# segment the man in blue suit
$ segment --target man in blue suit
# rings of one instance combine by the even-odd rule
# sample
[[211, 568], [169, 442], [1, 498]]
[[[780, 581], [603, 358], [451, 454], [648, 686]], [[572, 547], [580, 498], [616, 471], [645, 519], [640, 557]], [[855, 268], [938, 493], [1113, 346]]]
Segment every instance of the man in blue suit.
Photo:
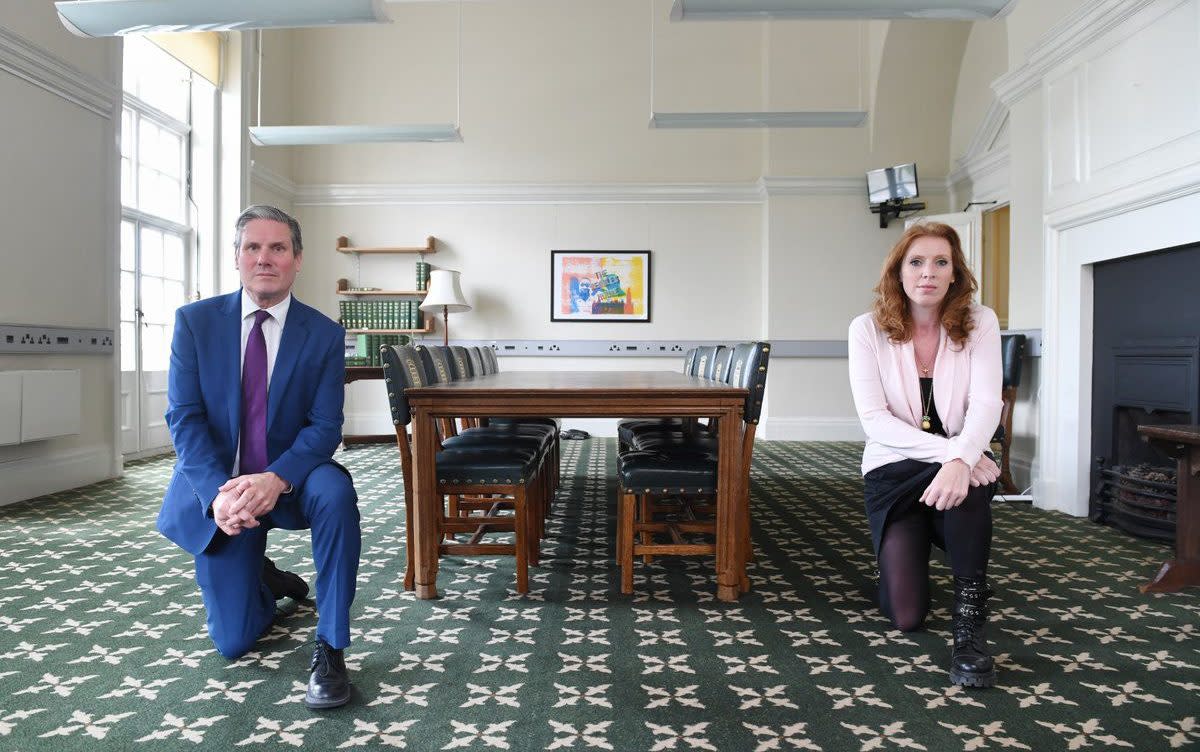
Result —
[[273, 622], [276, 600], [285, 596], [306, 599], [309, 586], [297, 575], [279, 570], [264, 556], [269, 528], [310, 529], [316, 574], [317, 634], [305, 702], [312, 709], [339, 707], [350, 700], [350, 685], [342, 652], [350, 643], [349, 612], [355, 591], [360, 545], [358, 500], [348, 472], [331, 458], [341, 440], [344, 393], [344, 330], [330, 319], [295, 299], [290, 292], [302, 261], [301, 229], [295, 219], [271, 206], [251, 206], [236, 220], [235, 257], [242, 290], [183, 306], [177, 312], [172, 345], [166, 418], [178, 458], [158, 519], [158, 530], [195, 557], [195, 572], [206, 609], [208, 631], [219, 653], [230, 659], [246, 654]]

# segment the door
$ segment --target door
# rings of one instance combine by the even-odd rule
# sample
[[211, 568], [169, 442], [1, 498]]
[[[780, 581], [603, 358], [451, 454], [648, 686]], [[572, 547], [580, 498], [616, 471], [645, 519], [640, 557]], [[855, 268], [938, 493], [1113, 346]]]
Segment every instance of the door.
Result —
[[[906, 228], [916, 223], [923, 222], [938, 222], [946, 224], [952, 227], [957, 231], [967, 264], [978, 281], [982, 281], [982, 255], [981, 251], [982, 223], [980, 214], [973, 212], [959, 212], [936, 215], [926, 215], [910, 218], [905, 221]], [[977, 303], [981, 300], [978, 291], [974, 298]]]
[[187, 229], [159, 226], [144, 219], [127, 219], [122, 222], [121, 243], [121, 421], [122, 452], [131, 455], [151, 454], [169, 449], [171, 442], [165, 421], [167, 381], [175, 310], [187, 302], [189, 259]]

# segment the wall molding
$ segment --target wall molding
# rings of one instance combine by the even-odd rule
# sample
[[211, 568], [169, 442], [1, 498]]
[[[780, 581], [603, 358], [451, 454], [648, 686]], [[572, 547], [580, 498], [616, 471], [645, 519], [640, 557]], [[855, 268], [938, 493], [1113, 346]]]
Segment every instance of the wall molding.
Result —
[[0, 69], [105, 119], [112, 119], [120, 107], [120, 92], [118, 87], [87, 74], [0, 25]]
[[774, 418], [768, 417], [763, 419], [758, 435], [767, 440], [812, 441], [848, 441], [861, 442], [866, 440], [858, 417], [833, 418], [806, 417], [792, 418]]
[[295, 198], [299, 191], [299, 186], [290, 179], [253, 160], [250, 164], [250, 176], [251, 182], [267, 189], [279, 195], [286, 197], [289, 201], [294, 203]]
[[1046, 74], [1146, 7], [1160, 0], [1100, 0], [1083, 5], [1052, 28], [1033, 45], [1026, 55], [1026, 62], [992, 82], [992, 89], [1001, 103], [1010, 108], [1019, 100], [1039, 88]]
[[42, 455], [0, 463], [0, 506], [6, 505], [84, 486], [112, 478], [120, 472], [111, 447], [104, 445], [93, 445], [80, 449], [62, 452], [53, 452]]
[[948, 179], [951, 185], [958, 186], [967, 181], [977, 185], [985, 178], [1009, 169], [1010, 163], [1009, 147], [1005, 146], [993, 151], [982, 154], [972, 158], [964, 158], [960, 160], [959, 165], [950, 175]]
[[753, 183], [629, 183], [429, 184], [382, 184], [306, 184], [298, 186], [292, 203], [298, 206], [317, 206], [459, 204], [678, 204], [712, 203], [731, 204], [760, 204], [763, 199], [759, 187]]

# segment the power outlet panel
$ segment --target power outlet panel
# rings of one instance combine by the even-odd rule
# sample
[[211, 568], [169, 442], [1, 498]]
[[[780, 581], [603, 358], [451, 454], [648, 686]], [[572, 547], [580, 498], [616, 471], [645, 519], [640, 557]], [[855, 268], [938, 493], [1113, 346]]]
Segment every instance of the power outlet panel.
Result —
[[13, 324], [0, 324], [0, 354], [85, 354], [110, 355], [114, 352], [115, 336], [113, 330]]

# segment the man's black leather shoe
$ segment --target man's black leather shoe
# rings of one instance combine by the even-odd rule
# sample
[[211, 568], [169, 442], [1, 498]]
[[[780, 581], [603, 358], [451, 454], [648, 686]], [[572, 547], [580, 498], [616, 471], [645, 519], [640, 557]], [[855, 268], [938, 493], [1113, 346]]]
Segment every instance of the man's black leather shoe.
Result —
[[309, 592], [309, 588], [306, 582], [296, 574], [278, 569], [274, 563], [268, 558], [264, 557], [264, 561], [261, 578], [273, 595], [276, 600], [286, 597], [290, 597], [294, 600], [299, 601], [306, 599]]
[[345, 705], [350, 700], [351, 688], [342, 650], [334, 649], [322, 640], [317, 639], [310, 667], [310, 675], [305, 697], [305, 705], [311, 709], [330, 709]]

